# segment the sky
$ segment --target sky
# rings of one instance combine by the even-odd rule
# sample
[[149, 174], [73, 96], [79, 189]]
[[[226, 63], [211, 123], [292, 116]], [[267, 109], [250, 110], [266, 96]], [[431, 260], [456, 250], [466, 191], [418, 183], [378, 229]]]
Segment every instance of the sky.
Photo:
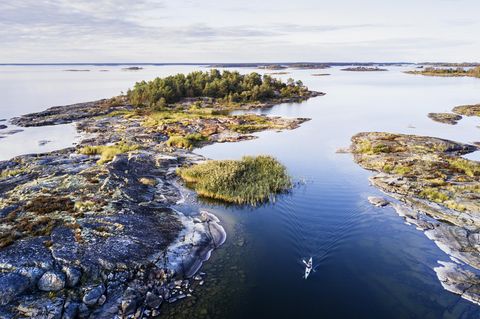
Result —
[[432, 61], [459, 62], [480, 62], [480, 0], [474, 0], [273, 0], [240, 1], [228, 0], [16, 0], [0, 2], [0, 63], [36, 63], [147, 62], [164, 63], [187, 62], [333, 62], [337, 61], [418, 62]]

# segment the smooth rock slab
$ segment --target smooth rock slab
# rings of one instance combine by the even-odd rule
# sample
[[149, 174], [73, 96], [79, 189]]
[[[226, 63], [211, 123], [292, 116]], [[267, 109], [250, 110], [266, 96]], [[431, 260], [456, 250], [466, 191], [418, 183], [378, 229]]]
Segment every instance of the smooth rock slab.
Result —
[[438, 262], [441, 266], [434, 268], [438, 278], [445, 289], [451, 292], [458, 294], [463, 298], [477, 304], [480, 304], [480, 277], [471, 271], [460, 268], [459, 266], [453, 263], [440, 261]]
[[21, 294], [29, 288], [30, 284], [30, 280], [26, 277], [16, 273], [8, 273], [0, 276], [0, 305], [5, 305], [12, 301], [15, 297]]
[[37, 267], [47, 269], [52, 268], [53, 263], [53, 259], [49, 250], [45, 247], [44, 242], [48, 237], [36, 237], [18, 241], [0, 251], [0, 268], [19, 268], [36, 266]]

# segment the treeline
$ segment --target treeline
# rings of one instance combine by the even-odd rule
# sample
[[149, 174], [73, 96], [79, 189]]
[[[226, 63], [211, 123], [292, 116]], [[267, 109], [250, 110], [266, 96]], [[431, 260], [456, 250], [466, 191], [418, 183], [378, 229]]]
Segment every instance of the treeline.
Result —
[[151, 81], [136, 82], [135, 86], [126, 93], [130, 103], [136, 106], [157, 107], [164, 107], [168, 104], [177, 102], [184, 98], [191, 97], [208, 97], [217, 99], [221, 99], [227, 102], [256, 102], [274, 98], [303, 96], [308, 93], [308, 90], [301, 81], [295, 81], [290, 79], [285, 83], [268, 75], [261, 75], [255, 72], [245, 75], [243, 75], [236, 71], [225, 71], [221, 72], [215, 68], [207, 72], [198, 71], [192, 72], [186, 75], [179, 74], [162, 78], [157, 78]]
[[428, 75], [451, 76], [461, 76], [480, 77], [480, 66], [478, 66], [473, 68], [467, 69], [459, 67], [455, 68], [442, 68], [428, 67], [421, 71], [416, 71], [410, 73], [412, 73]]

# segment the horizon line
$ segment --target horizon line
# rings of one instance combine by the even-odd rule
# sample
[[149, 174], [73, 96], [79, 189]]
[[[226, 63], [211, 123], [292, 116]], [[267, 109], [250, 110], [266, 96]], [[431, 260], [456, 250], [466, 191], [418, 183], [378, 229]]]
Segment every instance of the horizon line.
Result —
[[[0, 63], [3, 66], [13, 65], [11, 66], [32, 65], [240, 65], [276, 65], [305, 64], [321, 64], [332, 65], [355, 64], [422, 64], [419, 62], [413, 62], [399, 61], [393, 62], [371, 61], [367, 62], [351, 61], [318, 62], [314, 61], [298, 61], [288, 62], [282, 61], [284, 62], [44, 62], [46, 63], [38, 62], [31, 62], [19, 63], [15, 62], [11, 63]], [[421, 62], [424, 63], [457, 63], [455, 62]], [[474, 62], [457, 62], [460, 63], [476, 63]]]

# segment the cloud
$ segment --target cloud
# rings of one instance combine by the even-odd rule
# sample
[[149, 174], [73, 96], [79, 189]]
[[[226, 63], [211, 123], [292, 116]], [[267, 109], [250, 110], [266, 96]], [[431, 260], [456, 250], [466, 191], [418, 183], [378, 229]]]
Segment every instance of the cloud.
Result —
[[303, 25], [290, 23], [265, 25], [242, 25], [214, 26], [203, 23], [196, 23], [184, 25], [168, 25], [168, 19], [164, 25], [158, 21], [156, 25], [146, 25], [141, 13], [145, 11], [157, 10], [165, 8], [162, 2], [156, 2], [154, 7], [151, 1], [143, 0], [132, 3], [127, 0], [98, 2], [91, 0], [78, 1], [74, 2], [63, 0], [39, 2], [31, 0], [27, 0], [20, 3], [6, 3], [0, 4], [0, 41], [11, 44], [32, 41], [37, 45], [70, 42], [73, 48], [82, 41], [115, 42], [127, 42], [156, 41], [169, 42], [173, 44], [190, 43], [206, 43], [216, 41], [253, 41], [260, 38], [270, 41], [272, 37], [280, 37], [297, 33], [317, 33], [339, 30], [370, 27], [374, 25]]
[[[470, 46], [478, 49], [478, 41], [466, 36], [468, 30], [476, 27], [474, 15], [466, 16], [463, 20], [458, 16], [427, 21], [410, 19], [407, 26], [403, 20], [388, 14], [396, 10], [392, 7], [386, 12], [370, 15], [375, 9], [375, 1], [371, 0], [364, 2], [359, 10], [367, 10], [353, 15], [332, 3], [323, 5], [307, 0], [298, 0], [298, 5], [287, 1], [266, 0], [257, 6], [247, 2], [238, 3], [231, 0], [178, 0], [174, 1], [142, 0], [23, 0], [0, 3], [0, 42], [2, 46], [0, 53], [0, 62], [39, 62], [60, 60], [77, 61], [108, 59], [154, 61], [161, 59], [195, 61], [199, 59], [220, 60], [255, 59], [269, 57], [285, 60], [299, 60], [306, 50], [330, 50], [332, 56], [341, 52], [341, 56], [350, 55], [354, 61], [356, 53], [375, 55], [383, 51], [391, 55], [395, 54], [394, 50], [415, 56], [415, 52], [430, 52], [433, 59], [440, 49], [456, 54], [455, 46]], [[341, 0], [345, 3], [356, 4], [351, 0]], [[395, 4], [405, 10], [406, 4]], [[459, 58], [464, 59], [469, 51]], [[308, 52], [313, 56], [318, 53]]]

